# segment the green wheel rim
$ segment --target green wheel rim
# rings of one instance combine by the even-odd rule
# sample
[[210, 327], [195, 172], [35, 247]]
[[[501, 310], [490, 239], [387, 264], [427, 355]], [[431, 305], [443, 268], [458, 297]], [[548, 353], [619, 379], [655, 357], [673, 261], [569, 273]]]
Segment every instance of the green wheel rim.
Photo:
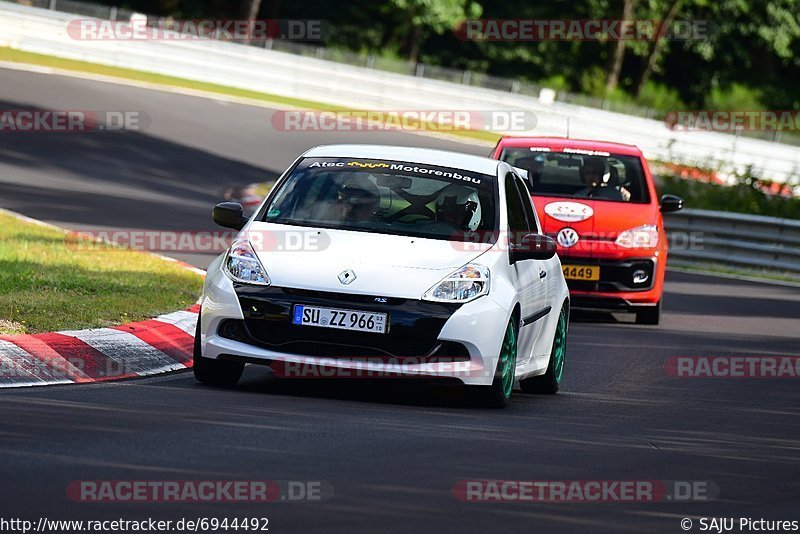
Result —
[[515, 376], [515, 372], [517, 349], [517, 341], [516, 330], [513, 325], [513, 322], [509, 322], [502, 346], [499, 365], [501, 376], [502, 391], [505, 398], [509, 398], [512, 391]]
[[565, 308], [562, 308], [559, 316], [556, 334], [555, 335], [553, 350], [554, 368], [554, 374], [556, 382], [560, 384], [562, 379], [566, 349], [567, 312]]

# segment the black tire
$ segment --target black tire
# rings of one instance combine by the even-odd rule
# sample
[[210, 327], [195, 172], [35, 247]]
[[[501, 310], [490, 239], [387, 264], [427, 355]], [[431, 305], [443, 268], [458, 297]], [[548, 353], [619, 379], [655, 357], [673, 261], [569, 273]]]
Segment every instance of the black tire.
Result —
[[649, 325], [658, 325], [660, 321], [661, 309], [662, 300], [659, 300], [656, 306], [648, 307], [636, 312], [636, 318], [635, 320], [636, 324]]
[[198, 314], [198, 321], [195, 334], [193, 357], [193, 370], [195, 378], [201, 383], [213, 386], [222, 387], [232, 387], [239, 381], [244, 369], [244, 363], [212, 359], [202, 357], [200, 339], [200, 317]]
[[[481, 406], [498, 409], [505, 408], [509, 403], [514, 380], [513, 373], [516, 366], [518, 332], [519, 328], [517, 318], [512, 316], [507, 327], [501, 347], [501, 356], [498, 360], [498, 364], [495, 370], [493, 381], [490, 386], [473, 386], [470, 388], [473, 396]], [[513, 350], [510, 351], [510, 356], [512, 360], [509, 365], [511, 370], [511, 388], [508, 384], [508, 377], [504, 382], [503, 375], [503, 370], [501, 365], [502, 359], [502, 349], [510, 342], [513, 346]]]
[[[545, 374], [520, 380], [520, 387], [523, 393], [530, 394], [555, 394], [559, 391], [563, 374], [563, 368], [567, 345], [567, 335], [569, 316], [567, 305], [565, 303], [560, 311], [559, 320], [554, 339], [548, 366]], [[561, 359], [561, 370], [556, 369], [557, 363], [556, 352], [558, 349], [559, 343], [563, 343]]]

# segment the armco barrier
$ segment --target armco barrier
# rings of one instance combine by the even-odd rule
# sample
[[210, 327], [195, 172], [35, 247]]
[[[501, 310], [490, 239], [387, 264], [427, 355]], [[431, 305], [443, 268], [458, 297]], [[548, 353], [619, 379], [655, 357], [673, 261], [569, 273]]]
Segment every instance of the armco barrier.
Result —
[[[673, 264], [715, 264], [763, 270], [779, 273], [800, 274], [800, 221], [771, 217], [693, 209], [687, 209], [665, 216], [666, 228], [673, 244], [669, 254], [669, 262]], [[678, 234], [689, 237], [682, 240]]]
[[683, 132], [670, 130], [663, 122], [538, 98], [520, 94], [382, 71], [221, 41], [84, 41], [72, 39], [66, 31], [68, 22], [79, 16], [0, 1], [0, 46], [9, 46], [16, 49], [143, 71], [359, 109], [395, 110], [522, 110], [533, 112], [537, 118], [537, 126], [529, 132], [509, 132], [518, 135], [554, 135], [615, 141], [638, 145], [648, 158], [681, 163], [709, 165], [719, 161], [726, 170], [743, 171], [749, 166], [766, 178], [784, 182], [800, 173], [800, 151], [794, 146], [714, 132]]

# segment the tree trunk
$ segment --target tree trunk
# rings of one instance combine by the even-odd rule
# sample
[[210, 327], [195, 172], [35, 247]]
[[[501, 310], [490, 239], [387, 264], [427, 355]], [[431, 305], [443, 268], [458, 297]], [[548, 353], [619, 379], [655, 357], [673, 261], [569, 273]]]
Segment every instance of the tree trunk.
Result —
[[[610, 70], [607, 79], [606, 89], [607, 93], [613, 91], [618, 85], [623, 63], [626, 45], [625, 40], [621, 38], [615, 42], [614, 52]], [[633, 13], [637, 0], [624, 0], [622, 18], [623, 22], [632, 20]]]
[[[252, 21], [256, 20], [261, 6], [261, 0], [249, 0], [249, 6], [247, 10], [247, 20]], [[246, 39], [244, 39], [243, 44], [250, 44], [252, 40], [251, 35], [248, 35]], [[248, 33], [252, 34], [252, 30]]]
[[422, 26], [414, 26], [410, 34], [408, 47], [409, 51], [409, 61], [415, 64], [417, 63], [421, 44], [422, 36]]
[[666, 37], [673, 22], [679, 11], [683, 0], [674, 0], [670, 7], [668, 12], [663, 21], [661, 31], [658, 37], [654, 39], [649, 48], [647, 60], [643, 71], [636, 86], [635, 95], [638, 98], [652, 73], [660, 57], [663, 46], [663, 42]]
[[250, 20], [255, 20], [259, 13], [261, 5], [262, 0], [250, 0], [247, 19]]

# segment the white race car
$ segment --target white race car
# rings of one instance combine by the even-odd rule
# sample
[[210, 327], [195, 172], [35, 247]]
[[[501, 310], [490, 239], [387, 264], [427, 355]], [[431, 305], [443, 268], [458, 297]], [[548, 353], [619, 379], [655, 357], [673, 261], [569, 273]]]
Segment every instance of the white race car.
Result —
[[[246, 363], [271, 365], [278, 376], [385, 376], [454, 378], [469, 386], [485, 405], [505, 407], [517, 379], [523, 392], [556, 393], [562, 380], [569, 315], [569, 296], [554, 241], [543, 234], [528, 190], [517, 169], [502, 161], [445, 151], [376, 145], [335, 145], [314, 148], [301, 155], [281, 177], [255, 214], [247, 221], [239, 204], [224, 203], [214, 207], [214, 221], [223, 226], [241, 230], [229, 250], [209, 265], [195, 340], [194, 375], [202, 383], [225, 386], [237, 383]], [[322, 375], [309, 374], [309, 369], [326, 369]]]

